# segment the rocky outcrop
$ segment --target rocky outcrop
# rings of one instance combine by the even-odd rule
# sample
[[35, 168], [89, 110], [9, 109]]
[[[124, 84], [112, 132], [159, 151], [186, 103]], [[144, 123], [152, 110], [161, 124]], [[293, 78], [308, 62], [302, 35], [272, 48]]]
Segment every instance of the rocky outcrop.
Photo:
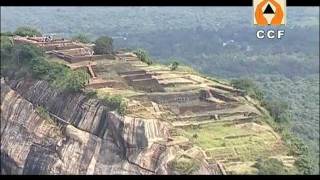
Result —
[[[165, 174], [169, 173], [167, 164], [173, 153], [180, 149], [176, 146], [169, 147], [157, 142], [162, 141], [168, 137], [168, 125], [158, 119], [140, 119], [129, 117], [121, 117], [117, 113], [109, 111], [107, 106], [103, 105], [99, 100], [89, 98], [80, 93], [65, 93], [50, 87], [46, 81], [34, 81], [29, 79], [19, 80], [1, 79], [1, 174], [8, 174]], [[47, 110], [51, 118], [44, 117], [36, 111], [38, 105]]]

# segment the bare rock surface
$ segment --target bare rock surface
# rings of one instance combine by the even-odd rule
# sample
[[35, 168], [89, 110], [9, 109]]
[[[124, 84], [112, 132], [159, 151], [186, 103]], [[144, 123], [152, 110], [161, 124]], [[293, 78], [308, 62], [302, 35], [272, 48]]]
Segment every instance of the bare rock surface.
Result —
[[[155, 119], [145, 119], [120, 116], [116, 113], [110, 111], [96, 99], [90, 99], [80, 93], [76, 94], [61, 93], [48, 85], [46, 81], [16, 80], [7, 80], [1, 79], [1, 170], [3, 174], [168, 174], [168, 168], [167, 163], [174, 152], [180, 148], [174, 147], [168, 147], [156, 142], [167, 138], [168, 134], [167, 125]], [[39, 105], [48, 110], [51, 118], [49, 120], [41, 116], [36, 110]]]

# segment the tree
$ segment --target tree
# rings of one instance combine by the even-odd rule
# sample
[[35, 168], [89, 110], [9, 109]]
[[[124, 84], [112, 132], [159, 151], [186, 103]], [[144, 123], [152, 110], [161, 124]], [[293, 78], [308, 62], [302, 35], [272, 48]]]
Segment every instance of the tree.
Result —
[[41, 57], [40, 58], [36, 58], [32, 59], [31, 63], [32, 71], [33, 74], [35, 76], [33, 77], [46, 79], [45, 77], [51, 69], [48, 62], [46, 61]]
[[15, 35], [24, 36], [42, 36], [41, 32], [40, 32], [36, 29], [29, 27], [19, 27], [19, 29], [18, 27], [14, 33]]
[[236, 80], [232, 80], [231, 83], [234, 87], [241, 89], [246, 90], [252, 89], [255, 85], [252, 80], [248, 79], [234, 79]]
[[8, 67], [10, 66], [11, 62], [12, 53], [13, 45], [12, 41], [6, 36], [1, 36], [1, 53], [0, 51], [1, 59], [1, 76], [5, 74], [9, 68]]
[[19, 65], [24, 64], [29, 64], [32, 60], [33, 59], [39, 57], [43, 57], [44, 55], [43, 51], [39, 48], [33, 45], [27, 44], [18, 44], [13, 47], [13, 56], [15, 59], [15, 60]]
[[12, 52], [13, 44], [11, 40], [10, 41], [9, 37], [5, 36], [1, 36], [1, 61], [6, 60], [9, 58], [10, 58]]
[[90, 39], [88, 38], [89, 37], [84, 34], [79, 34], [77, 35], [73, 37], [72, 36], [72, 40], [77, 41], [84, 43], [90, 43]]
[[301, 155], [296, 161], [295, 164], [298, 168], [299, 172], [300, 172], [305, 175], [309, 175], [313, 173], [314, 169], [312, 160], [310, 155], [306, 155], [305, 154]]
[[111, 54], [113, 51], [113, 42], [112, 38], [105, 36], [101, 36], [103, 37], [99, 37], [95, 42], [94, 52], [97, 54]]
[[235, 79], [231, 81], [231, 84], [236, 88], [241, 89], [246, 91], [246, 94], [261, 101], [264, 99], [264, 95], [262, 91], [256, 86], [252, 80], [248, 79]]
[[127, 105], [122, 96], [117, 96], [119, 95], [113, 96], [109, 95], [109, 96], [104, 97], [102, 101], [111, 111], [116, 110], [120, 115], [124, 115], [126, 111], [127, 107]]
[[190, 158], [191, 157], [185, 155], [181, 155], [181, 156], [176, 157], [171, 161], [169, 163], [170, 168], [180, 174], [192, 174], [194, 172], [198, 171], [200, 169], [200, 165], [198, 161], [196, 159]]
[[1, 36], [13, 36], [15, 34], [9, 31], [6, 32], [1, 32]]
[[149, 65], [151, 65], [153, 63], [148, 54], [145, 50], [141, 49], [138, 49], [134, 52], [137, 56], [139, 60], [140, 58], [140, 61], [147, 63]]
[[284, 164], [280, 161], [276, 159], [272, 158], [265, 160], [259, 159], [254, 166], [255, 167], [258, 169], [258, 175], [283, 175], [288, 174], [288, 172], [285, 168]]
[[300, 139], [290, 134], [286, 134], [288, 135], [285, 137], [286, 144], [290, 147], [290, 155], [297, 156], [298, 156], [298, 158], [295, 162], [295, 166], [296, 166], [300, 174], [313, 174], [315, 169], [314, 164], [316, 163], [312, 160], [311, 153], [311, 152], [308, 146]]
[[73, 92], [75, 92], [79, 91], [83, 88], [84, 88], [87, 82], [89, 81], [90, 77], [88, 73], [87, 73], [83, 70], [77, 70], [75, 71], [71, 71], [66, 78], [65, 82], [66, 84], [66, 90]]
[[170, 65], [170, 70], [172, 70], [172, 71], [177, 69], [179, 65], [179, 62], [175, 61], [173, 61]]
[[276, 122], [281, 123], [286, 123], [288, 122], [290, 118], [288, 112], [287, 113], [288, 108], [288, 104], [282, 101], [278, 100], [264, 100], [263, 104], [270, 113], [270, 114], [274, 119]]

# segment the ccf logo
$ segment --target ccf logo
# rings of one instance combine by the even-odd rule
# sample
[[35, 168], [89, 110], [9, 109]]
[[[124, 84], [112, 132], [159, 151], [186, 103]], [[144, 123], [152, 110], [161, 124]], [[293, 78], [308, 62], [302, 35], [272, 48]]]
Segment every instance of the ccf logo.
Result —
[[286, 0], [253, 0], [254, 16], [254, 23], [255, 25], [264, 26], [270, 25], [274, 26], [285, 25], [286, 21]]
[[[286, 21], [286, 0], [253, 0], [254, 19], [254, 23], [255, 25], [264, 26], [276, 26], [285, 25]], [[256, 37], [259, 39], [265, 39], [263, 38], [272, 39], [281, 39], [283, 35], [284, 37], [285, 31], [283, 30], [276, 30], [271, 29], [267, 30], [258, 30], [256, 33]]]

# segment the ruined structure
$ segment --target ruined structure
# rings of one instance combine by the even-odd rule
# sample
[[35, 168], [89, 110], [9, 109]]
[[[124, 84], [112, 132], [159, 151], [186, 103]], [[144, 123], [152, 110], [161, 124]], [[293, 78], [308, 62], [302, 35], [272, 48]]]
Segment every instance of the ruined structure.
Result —
[[[254, 174], [257, 170], [252, 166], [259, 157], [267, 158], [277, 155], [284, 159], [293, 159], [289, 166], [294, 163], [294, 157], [288, 155], [288, 151], [278, 134], [262, 120], [266, 115], [258, 103], [245, 95], [243, 91], [236, 89], [229, 85], [218, 81], [213, 81], [199, 75], [181, 70], [171, 71], [167, 66], [157, 65], [148, 66], [129, 53], [118, 52], [114, 58], [103, 58], [90, 61], [68, 61], [64, 56], [86, 56], [93, 53], [87, 51], [83, 51], [78, 47], [61, 50], [50, 51], [56, 53], [62, 53], [61, 57], [71, 69], [85, 68], [91, 76], [90, 82], [83, 91], [94, 90], [101, 95], [122, 95], [127, 103], [127, 112], [123, 117], [112, 111], [99, 98], [86, 96], [84, 92], [71, 94], [66, 92], [61, 92], [49, 86], [47, 82], [34, 80], [27, 77], [23, 79], [16, 79], [13, 72], [12, 77], [1, 78], [1, 171], [5, 174], [240, 174], [245, 173]], [[46, 110], [46, 117], [43, 112], [39, 111], [39, 106]], [[29, 37], [28, 41], [38, 41]], [[23, 41], [16, 38], [17, 42]]]

